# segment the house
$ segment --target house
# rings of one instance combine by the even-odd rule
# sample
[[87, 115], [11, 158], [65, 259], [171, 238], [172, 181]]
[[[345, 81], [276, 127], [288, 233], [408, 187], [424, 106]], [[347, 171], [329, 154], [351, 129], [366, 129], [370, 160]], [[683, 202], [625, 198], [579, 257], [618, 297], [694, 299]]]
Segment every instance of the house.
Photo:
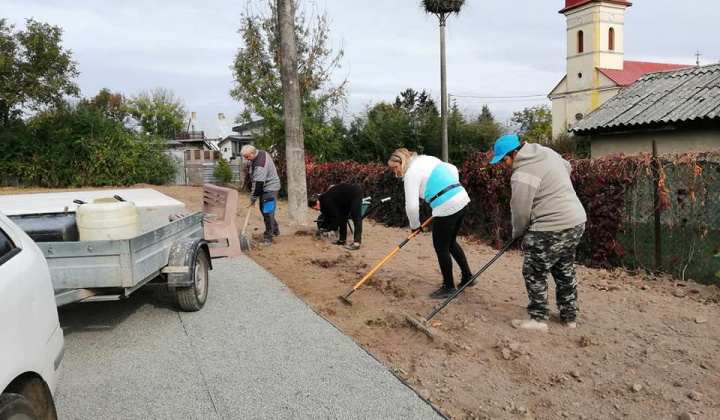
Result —
[[217, 119], [213, 118], [205, 118], [199, 117], [193, 110], [184, 123], [183, 131], [174, 133], [173, 138], [174, 142], [168, 142], [169, 145], [173, 145], [177, 142], [181, 144], [180, 148], [193, 148], [203, 150], [219, 151], [218, 143], [223, 139], [231, 135], [232, 132], [229, 124], [223, 113], [218, 113]]
[[243, 146], [252, 142], [252, 136], [244, 135], [230, 135], [218, 143], [218, 147], [224, 159], [229, 161], [236, 158], [240, 155], [240, 151]]
[[553, 136], [567, 132], [568, 128], [605, 103], [644, 74], [660, 71], [686, 68], [690, 65], [678, 64], [654, 63], [624, 60], [624, 18], [626, 8], [632, 6], [630, 2], [623, 0], [566, 0], [564, 8], [558, 12], [566, 16], [567, 49], [566, 53], [567, 73], [548, 96], [552, 103]]
[[646, 74], [570, 128], [571, 133], [590, 137], [592, 158], [620, 152], [628, 154], [652, 150], [652, 141], [656, 140], [659, 153], [720, 150], [720, 64], [715, 64]]
[[251, 137], [262, 132], [264, 128], [264, 119], [259, 119], [261, 120], [252, 121], [248, 123], [232, 127], [232, 131], [239, 134], [241, 136], [249, 136]]

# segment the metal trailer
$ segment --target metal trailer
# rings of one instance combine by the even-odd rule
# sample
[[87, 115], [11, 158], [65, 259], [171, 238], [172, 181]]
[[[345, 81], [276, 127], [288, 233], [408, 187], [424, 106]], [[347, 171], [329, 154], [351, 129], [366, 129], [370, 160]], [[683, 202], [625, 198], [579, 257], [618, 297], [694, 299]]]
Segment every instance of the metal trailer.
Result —
[[212, 268], [208, 246], [203, 237], [203, 213], [196, 212], [133, 238], [121, 240], [37, 242], [48, 263], [58, 306], [74, 302], [102, 301], [123, 299], [150, 281], [166, 282], [180, 309], [184, 311], [199, 311], [207, 300], [209, 272]]

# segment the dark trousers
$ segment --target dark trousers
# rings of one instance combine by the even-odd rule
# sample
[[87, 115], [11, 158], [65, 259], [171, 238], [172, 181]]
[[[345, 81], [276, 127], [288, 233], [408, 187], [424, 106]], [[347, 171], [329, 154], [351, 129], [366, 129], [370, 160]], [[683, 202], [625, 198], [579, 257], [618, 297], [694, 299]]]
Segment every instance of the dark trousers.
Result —
[[259, 208], [262, 214], [265, 226], [265, 230], [262, 237], [266, 240], [272, 241], [274, 236], [280, 235], [279, 228], [275, 218], [275, 210], [267, 213], [263, 211], [264, 209], [264, 204], [267, 200], [271, 199], [275, 200], [275, 205], [277, 205], [277, 199], [278, 191], [265, 191], [262, 195], [260, 202]]
[[585, 230], [585, 223], [560, 231], [543, 232], [539, 231], [528, 231], [523, 238], [522, 246], [524, 253], [523, 274], [529, 299], [528, 312], [532, 318], [541, 320], [548, 319], [550, 314], [548, 299], [548, 274], [552, 274], [556, 285], [556, 301], [560, 314], [561, 321], [566, 322], [574, 321], [579, 310], [578, 306], [577, 283], [575, 275], [574, 264], [577, 246]]
[[362, 241], [362, 196], [352, 197], [350, 205], [350, 213], [341, 217], [339, 224], [339, 241], [345, 241], [347, 236], [348, 220], [350, 218], [353, 222], [353, 226], [354, 242], [361, 243]]
[[458, 243], [456, 239], [464, 218], [467, 212], [467, 205], [465, 207], [453, 215], [434, 218], [432, 231], [433, 243], [443, 278], [443, 286], [448, 289], [454, 288], [452, 258], [459, 264], [461, 275], [466, 278], [472, 276], [464, 251]]

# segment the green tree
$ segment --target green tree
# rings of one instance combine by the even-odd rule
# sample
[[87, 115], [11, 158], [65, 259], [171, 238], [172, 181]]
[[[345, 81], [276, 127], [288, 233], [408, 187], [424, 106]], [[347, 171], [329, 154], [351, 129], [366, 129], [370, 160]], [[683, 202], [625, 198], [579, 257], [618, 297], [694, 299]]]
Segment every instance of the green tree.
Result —
[[526, 108], [521, 111], [513, 113], [512, 122], [519, 125], [518, 135], [526, 140], [546, 144], [552, 141], [552, 115], [550, 109], [545, 105], [533, 106], [535, 107]]
[[185, 116], [187, 114], [186, 109], [182, 100], [176, 97], [172, 91], [164, 88], [156, 88], [149, 92], [143, 91], [128, 100], [122, 110], [128, 113], [134, 119], [143, 135], [165, 138], [171, 137], [174, 133], [182, 130]]
[[[267, 11], [246, 8], [239, 31], [243, 39], [243, 45], [237, 52], [233, 66], [234, 86], [230, 93], [233, 98], [244, 103], [245, 108], [238, 119], [243, 122], [249, 122], [254, 118], [264, 119], [264, 132], [254, 138], [255, 143], [260, 147], [283, 154], [285, 147], [282, 86], [280, 76], [279, 35], [277, 25], [277, 9], [274, 1], [266, 1]], [[295, 23], [298, 72], [305, 148], [320, 157], [336, 153], [339, 145], [332, 141], [333, 130], [329, 126], [328, 114], [331, 108], [346, 101], [345, 80], [336, 85], [331, 84], [331, 79], [344, 53], [342, 49], [336, 52], [328, 46], [329, 32], [329, 19], [326, 13], [309, 16], [305, 8], [297, 8]]]
[[439, 156], [441, 152], [441, 144], [437, 141], [440, 136], [441, 123], [435, 102], [425, 90], [419, 93], [411, 88], [408, 88], [397, 96], [394, 106], [405, 111], [409, 119], [411, 126], [410, 137], [405, 141], [405, 145], [408, 149], [431, 155]]
[[25, 109], [36, 112], [62, 104], [64, 95], [75, 96], [79, 95], [79, 87], [71, 80], [79, 75], [70, 52], [62, 47], [62, 31], [59, 27], [37, 22], [32, 19], [27, 19], [25, 31], [15, 31], [15, 26], [8, 24], [6, 19], [0, 19], [0, 127], [5, 127], [13, 120], [21, 118]]

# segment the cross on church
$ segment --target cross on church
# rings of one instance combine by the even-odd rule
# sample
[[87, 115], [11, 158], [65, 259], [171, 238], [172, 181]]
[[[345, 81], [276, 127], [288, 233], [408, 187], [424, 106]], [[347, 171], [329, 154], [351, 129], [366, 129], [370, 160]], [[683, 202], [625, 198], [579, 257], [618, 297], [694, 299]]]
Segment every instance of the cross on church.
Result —
[[696, 57], [696, 65], [699, 66], [700, 64], [700, 59], [701, 53], [700, 55], [699, 51], [698, 49], [695, 55]]

